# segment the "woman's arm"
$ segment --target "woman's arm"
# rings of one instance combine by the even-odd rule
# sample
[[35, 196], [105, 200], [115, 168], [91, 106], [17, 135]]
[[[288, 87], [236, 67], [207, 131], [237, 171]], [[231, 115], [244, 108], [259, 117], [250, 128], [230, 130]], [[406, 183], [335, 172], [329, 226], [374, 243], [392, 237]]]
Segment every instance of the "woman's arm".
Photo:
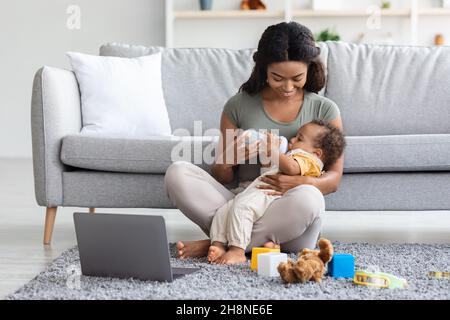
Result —
[[[337, 191], [339, 185], [343, 174], [344, 158], [343, 154], [333, 165], [329, 167], [325, 173], [319, 177], [299, 176], [292, 176], [280, 174], [270, 175], [261, 178], [262, 181], [269, 185], [263, 185], [257, 186], [261, 189], [265, 189], [272, 190], [267, 193], [275, 195], [281, 195], [290, 189], [303, 184], [308, 184], [316, 186], [324, 195]], [[342, 119], [339, 117], [329, 122], [333, 125], [343, 131]]]
[[216, 158], [214, 163], [212, 167], [212, 175], [219, 183], [226, 184], [232, 182], [234, 177], [233, 170], [233, 164], [228, 164], [226, 160], [226, 147], [229, 142], [226, 138], [226, 130], [236, 130], [237, 128], [222, 112], [220, 123], [220, 127], [221, 135], [220, 133], [218, 148], [221, 148], [222, 154], [219, 154], [218, 158]]
[[220, 129], [221, 133], [219, 139], [217, 154], [215, 161], [212, 167], [212, 175], [219, 183], [226, 184], [232, 182], [234, 177], [233, 167], [257, 156], [258, 152], [259, 141], [246, 145], [244, 135], [237, 136], [238, 128], [222, 113], [220, 124]]
[[339, 185], [342, 177], [343, 171], [343, 167], [344, 159], [343, 154], [333, 165], [329, 167], [327, 171], [318, 178], [312, 177], [310, 183], [318, 188], [324, 195], [332, 193], [337, 191]]

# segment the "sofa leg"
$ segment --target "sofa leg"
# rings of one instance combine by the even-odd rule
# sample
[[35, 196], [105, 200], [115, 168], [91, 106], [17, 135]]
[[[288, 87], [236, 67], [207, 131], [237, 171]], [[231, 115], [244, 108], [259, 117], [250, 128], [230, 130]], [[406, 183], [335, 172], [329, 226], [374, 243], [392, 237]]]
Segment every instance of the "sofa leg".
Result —
[[51, 242], [52, 234], [55, 220], [57, 211], [57, 207], [47, 207], [46, 210], [45, 226], [44, 233], [44, 242], [43, 240], [44, 245], [49, 245]]
[[95, 213], [95, 208], [89, 208], [89, 213]]

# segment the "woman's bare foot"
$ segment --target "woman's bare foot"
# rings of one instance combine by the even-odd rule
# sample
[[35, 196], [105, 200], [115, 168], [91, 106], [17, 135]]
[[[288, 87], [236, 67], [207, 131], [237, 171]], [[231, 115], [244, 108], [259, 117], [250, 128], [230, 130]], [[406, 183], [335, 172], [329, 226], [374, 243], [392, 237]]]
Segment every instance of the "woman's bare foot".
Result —
[[209, 247], [211, 243], [209, 239], [204, 239], [206, 240], [191, 241], [181, 242], [183, 241], [178, 241], [176, 245], [178, 250], [178, 255], [180, 259], [190, 258], [194, 258], [203, 257], [207, 256], [208, 250]]
[[207, 260], [212, 263], [213, 263], [226, 252], [226, 248], [224, 244], [220, 242], [214, 241], [210, 247], [209, 246]]
[[233, 264], [244, 263], [247, 261], [244, 250], [238, 247], [232, 246], [230, 246], [227, 252], [217, 259], [216, 262], [218, 264], [226, 264], [228, 265]]
[[263, 247], [273, 249], [280, 249], [280, 245], [273, 243], [275, 242], [270, 241], [268, 242], [266, 242], [263, 246]]

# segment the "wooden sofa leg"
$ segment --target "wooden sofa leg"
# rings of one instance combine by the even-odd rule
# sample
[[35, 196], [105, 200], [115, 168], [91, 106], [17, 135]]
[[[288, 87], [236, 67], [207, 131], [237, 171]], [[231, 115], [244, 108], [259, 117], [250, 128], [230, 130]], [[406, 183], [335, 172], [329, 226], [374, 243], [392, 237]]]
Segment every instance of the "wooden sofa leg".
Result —
[[46, 212], [45, 224], [44, 237], [44, 242], [43, 240], [44, 245], [49, 245], [51, 242], [53, 229], [57, 211], [57, 207], [47, 207]]
[[89, 208], [89, 213], [95, 213], [95, 208]]

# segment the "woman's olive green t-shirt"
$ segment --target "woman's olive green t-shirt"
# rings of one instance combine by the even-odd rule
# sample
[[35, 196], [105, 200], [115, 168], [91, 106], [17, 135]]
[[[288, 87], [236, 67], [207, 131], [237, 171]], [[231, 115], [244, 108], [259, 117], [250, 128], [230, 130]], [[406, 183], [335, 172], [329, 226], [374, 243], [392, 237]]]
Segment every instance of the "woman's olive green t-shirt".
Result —
[[223, 111], [229, 120], [237, 127], [245, 130], [250, 129], [255, 129], [280, 130], [276, 133], [289, 139], [295, 136], [299, 128], [303, 125], [314, 120], [333, 120], [340, 116], [340, 112], [336, 104], [332, 100], [314, 93], [305, 91], [302, 107], [294, 120], [290, 122], [281, 122], [274, 119], [267, 113], [264, 107], [262, 97], [260, 92], [252, 96], [245, 92], [239, 92], [228, 100], [225, 105]]

